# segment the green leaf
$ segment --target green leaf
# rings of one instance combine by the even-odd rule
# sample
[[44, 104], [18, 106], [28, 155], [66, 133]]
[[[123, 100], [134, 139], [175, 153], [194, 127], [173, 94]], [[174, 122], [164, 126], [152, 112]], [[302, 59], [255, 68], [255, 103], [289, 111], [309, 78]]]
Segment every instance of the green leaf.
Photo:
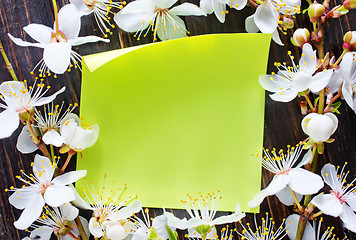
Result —
[[331, 143], [335, 141], [335, 139], [331, 138], [327, 140], [326, 143]]
[[310, 139], [309, 138], [303, 147], [303, 149], [307, 149], [311, 148], [314, 143], [315, 142]]
[[167, 225], [165, 225], [169, 238], [169, 240], [177, 240], [178, 233], [176, 231], [172, 231], [170, 227]]
[[335, 108], [333, 109], [338, 109], [341, 105], [341, 101], [331, 104], [331, 107]]
[[314, 106], [316, 107], [319, 100], [319, 97], [317, 97], [314, 101]]
[[302, 11], [302, 14], [304, 14], [308, 11], [309, 7], [305, 9]]
[[148, 232], [148, 239], [157, 240], [159, 239], [158, 233], [156, 231], [154, 227], [151, 227]]

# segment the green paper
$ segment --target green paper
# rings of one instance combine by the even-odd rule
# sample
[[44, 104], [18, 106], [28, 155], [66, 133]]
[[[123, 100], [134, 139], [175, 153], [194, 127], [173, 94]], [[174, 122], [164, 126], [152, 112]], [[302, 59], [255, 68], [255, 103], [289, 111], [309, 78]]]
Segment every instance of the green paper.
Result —
[[[260, 189], [261, 175], [261, 166], [252, 154], [261, 153], [263, 142], [264, 110], [264, 90], [258, 83], [259, 75], [264, 74], [266, 70], [271, 35], [263, 34], [217, 34], [192, 37], [162, 42], [86, 56], [84, 60], [87, 66], [83, 68], [81, 104], [81, 116], [91, 124], [97, 123], [100, 128], [99, 138], [96, 144], [83, 152], [83, 158], [78, 157], [77, 169], [88, 169], [87, 181], [94, 180], [99, 187], [104, 175], [122, 185], [127, 184], [127, 195], [137, 194], [138, 199], [147, 207], [184, 208], [180, 200], [186, 200], [187, 193], [193, 196], [220, 191], [221, 200], [219, 206], [220, 211], [234, 211], [238, 201], [243, 211], [256, 212], [259, 208], [251, 209], [246, 205]], [[77, 187], [79, 192], [86, 187], [85, 181], [79, 181]]]

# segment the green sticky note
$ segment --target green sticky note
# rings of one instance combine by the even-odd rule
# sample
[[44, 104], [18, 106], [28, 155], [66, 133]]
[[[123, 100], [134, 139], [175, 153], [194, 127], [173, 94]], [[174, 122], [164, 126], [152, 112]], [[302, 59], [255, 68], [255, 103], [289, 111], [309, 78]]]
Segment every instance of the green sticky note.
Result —
[[[258, 85], [258, 77], [266, 71], [271, 35], [261, 34], [217, 34], [185, 38], [96, 54], [84, 57], [87, 67], [83, 67], [83, 74], [81, 100], [81, 114], [85, 122], [92, 124], [97, 123], [100, 128], [99, 138], [96, 144], [83, 152], [83, 158], [78, 157], [77, 169], [88, 169], [87, 180], [101, 184], [104, 175], [120, 184], [127, 184], [127, 195], [136, 194], [145, 207], [184, 208], [180, 200], [186, 200], [187, 193], [193, 196], [220, 191], [221, 199], [218, 210], [227, 211], [234, 211], [238, 201], [243, 211], [258, 211], [258, 209], [249, 209], [247, 203], [260, 190], [261, 174], [261, 166], [252, 155], [262, 151], [264, 118], [264, 89]], [[86, 186], [83, 180], [76, 185], [80, 193]]]

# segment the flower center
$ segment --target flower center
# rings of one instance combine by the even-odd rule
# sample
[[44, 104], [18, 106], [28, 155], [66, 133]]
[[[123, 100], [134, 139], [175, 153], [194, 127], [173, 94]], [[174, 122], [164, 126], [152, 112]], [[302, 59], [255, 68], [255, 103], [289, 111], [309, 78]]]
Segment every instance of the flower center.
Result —
[[93, 215], [94, 215], [95, 219], [96, 217], [100, 223], [101, 223], [108, 218], [110, 211], [107, 207], [103, 206], [104, 207], [101, 207], [95, 210]]
[[43, 183], [40, 185], [40, 193], [43, 195], [47, 189], [49, 187], [53, 185], [52, 182], [48, 181]]
[[57, 32], [52, 32], [51, 35], [51, 43], [55, 43], [58, 42], [56, 43], [63, 42], [63, 43], [67, 42], [66, 36], [65, 35], [62, 31], [58, 30]]
[[158, 13], [162, 15], [164, 14], [165, 16], [168, 12], [168, 9], [166, 9], [156, 8], [154, 12], [154, 13]]
[[336, 197], [342, 204], [346, 202], [343, 197], [342, 193], [333, 191], [330, 191], [330, 193]]
[[285, 169], [287, 170], [283, 169], [279, 172], [275, 174], [278, 175], [283, 175], [288, 174], [291, 169]]

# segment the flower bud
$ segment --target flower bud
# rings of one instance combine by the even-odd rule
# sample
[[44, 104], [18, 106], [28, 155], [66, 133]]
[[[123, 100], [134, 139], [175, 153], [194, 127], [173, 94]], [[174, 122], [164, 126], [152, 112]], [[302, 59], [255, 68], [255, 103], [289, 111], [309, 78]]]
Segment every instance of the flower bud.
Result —
[[283, 19], [283, 23], [282, 21], [283, 26], [287, 29], [290, 29], [294, 27], [294, 21], [291, 19], [287, 17], [286, 17], [284, 18]]
[[350, 52], [356, 49], [356, 31], [348, 31], [344, 36], [343, 41], [344, 39], [343, 48], [346, 50]]
[[345, 0], [343, 3], [344, 8], [349, 10], [352, 9], [356, 9], [356, 0]]
[[294, 33], [292, 38], [291, 39], [292, 44], [301, 48], [302, 48], [305, 43], [309, 42], [310, 36], [310, 32], [305, 28], [298, 28]]
[[314, 23], [318, 22], [318, 21], [324, 13], [325, 12], [325, 8], [322, 4], [316, 3], [314, 3], [310, 5], [308, 10], [308, 14], [310, 18], [310, 21]]
[[338, 121], [337, 117], [333, 114], [332, 113], [320, 114], [314, 113], [310, 113], [304, 117], [301, 124], [302, 126], [303, 131], [310, 137], [310, 139], [316, 143], [321, 142], [326, 142], [335, 131], [336, 130], [338, 125]]

